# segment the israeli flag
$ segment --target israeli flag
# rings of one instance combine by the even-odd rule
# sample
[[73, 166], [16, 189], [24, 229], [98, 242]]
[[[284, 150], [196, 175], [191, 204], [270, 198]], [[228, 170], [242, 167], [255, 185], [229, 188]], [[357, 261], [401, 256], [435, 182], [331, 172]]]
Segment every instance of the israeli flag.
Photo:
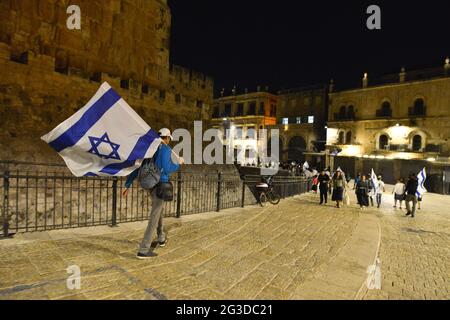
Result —
[[374, 186], [374, 188], [372, 192], [373, 195], [376, 195], [378, 193], [380, 186], [379, 188], [379, 183], [378, 178], [373, 169], [372, 168], [371, 177], [372, 181]]
[[303, 165], [303, 170], [305, 171], [310, 169], [309, 163], [306, 161]]
[[152, 158], [161, 143], [160, 135], [150, 128], [142, 118], [105, 82], [90, 101], [76, 113], [42, 138], [46, 142], [61, 156], [72, 173], [77, 177], [114, 176], [127, 176], [140, 166], [143, 159]]
[[428, 192], [424, 185], [425, 182], [427, 178], [426, 172], [426, 168], [424, 168], [418, 175], [418, 187], [416, 195], [421, 198], [424, 194]]

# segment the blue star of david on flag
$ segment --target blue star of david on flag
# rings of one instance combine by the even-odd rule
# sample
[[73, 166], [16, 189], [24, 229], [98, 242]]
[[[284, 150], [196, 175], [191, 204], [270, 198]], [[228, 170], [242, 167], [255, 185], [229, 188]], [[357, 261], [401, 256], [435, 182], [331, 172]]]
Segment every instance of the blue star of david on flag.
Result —
[[[106, 133], [100, 138], [98, 138], [89, 136], [89, 138], [92, 148], [87, 152], [94, 154], [103, 159], [107, 160], [111, 159], [116, 160], [121, 160], [118, 151], [120, 147], [120, 145], [112, 142], [111, 141], [107, 133]], [[99, 148], [102, 143], [108, 144], [111, 148], [112, 152], [108, 155], [100, 153]]]
[[72, 116], [41, 138], [62, 157], [70, 170], [76, 177], [124, 177], [129, 175], [141, 166], [143, 160], [153, 158], [161, 142], [160, 135], [148, 125], [106, 81], [101, 86], [89, 102]]

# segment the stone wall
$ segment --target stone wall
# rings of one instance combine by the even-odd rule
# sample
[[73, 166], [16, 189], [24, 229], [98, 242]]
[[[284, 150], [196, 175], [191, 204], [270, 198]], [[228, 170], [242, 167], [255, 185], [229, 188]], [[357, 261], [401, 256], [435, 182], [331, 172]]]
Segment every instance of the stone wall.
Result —
[[[133, 78], [140, 81], [149, 80], [156, 84], [160, 83], [157, 75], [168, 74], [162, 69], [167, 69], [169, 64], [169, 46], [171, 22], [171, 15], [170, 10], [165, 1], [153, 0], [140, 1], [132, 0], [32, 0], [12, 0], [0, 2], [0, 41], [11, 45], [16, 55], [31, 51], [38, 55], [44, 55], [55, 57], [57, 65], [61, 70], [70, 67], [79, 69], [86, 73], [105, 72], [124, 79]], [[81, 10], [81, 30], [69, 30], [65, 24], [69, 16], [66, 11], [70, 5], [78, 5]]]
[[61, 162], [61, 160], [40, 138], [74, 113], [86, 103], [97, 90], [103, 81], [107, 81], [138, 113], [148, 124], [156, 129], [161, 127], [193, 129], [193, 121], [198, 120], [207, 121], [213, 98], [213, 80], [203, 74], [180, 67], [169, 65], [169, 46], [171, 18], [170, 10], [165, 1], [155, 0], [142, 1], [122, 0], [100, 1], [70, 1], [80, 6], [82, 15], [82, 30], [67, 30], [66, 25], [68, 1], [42, 0], [14, 1], [0, 1], [0, 159], [8, 159], [41, 162]]

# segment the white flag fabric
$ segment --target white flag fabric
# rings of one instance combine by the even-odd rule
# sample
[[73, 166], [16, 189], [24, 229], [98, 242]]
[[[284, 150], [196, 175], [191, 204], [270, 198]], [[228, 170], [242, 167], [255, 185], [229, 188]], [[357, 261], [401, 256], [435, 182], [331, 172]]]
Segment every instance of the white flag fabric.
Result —
[[344, 181], [346, 181], [346, 176], [345, 172], [340, 168], [342, 167], [337, 167], [339, 168], [335, 171], [337, 172], [341, 172], [341, 173], [343, 177]]
[[421, 198], [424, 194], [428, 192], [424, 185], [425, 182], [427, 178], [426, 169], [425, 167], [418, 175], [418, 186], [417, 193], [416, 195]]
[[372, 170], [371, 177], [374, 187], [373, 192], [372, 190], [373, 195], [377, 194], [379, 190], [379, 183], [378, 178], [373, 169]]
[[303, 168], [306, 170], [310, 168], [309, 163], [307, 161], [303, 164]]
[[46, 142], [61, 156], [72, 173], [77, 177], [114, 176], [126, 176], [139, 167], [143, 159], [152, 158], [160, 145], [161, 141], [158, 133], [151, 128], [105, 81], [90, 101], [76, 113], [42, 138]]

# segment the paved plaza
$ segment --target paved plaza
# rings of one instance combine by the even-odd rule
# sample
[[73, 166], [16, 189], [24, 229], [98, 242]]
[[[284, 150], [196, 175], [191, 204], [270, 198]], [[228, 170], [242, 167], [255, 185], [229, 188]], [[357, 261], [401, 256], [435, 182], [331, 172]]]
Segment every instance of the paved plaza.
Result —
[[[414, 219], [406, 217], [400, 210], [394, 210], [391, 194], [387, 192], [382, 209], [371, 208], [361, 211], [353, 202], [351, 206], [338, 209], [330, 203], [326, 206], [318, 206], [317, 194], [309, 194], [283, 200], [279, 206], [237, 208], [217, 213], [210, 213], [165, 220], [169, 238], [167, 248], [157, 248], [158, 257], [148, 261], [137, 260], [135, 256], [147, 223], [122, 224], [117, 228], [101, 227], [16, 235], [14, 239], [0, 240], [0, 299], [191, 299], [195, 300], [214, 299], [450, 299], [450, 197], [428, 194], [424, 198], [423, 208]], [[378, 257], [381, 263], [381, 290], [369, 290], [367, 284], [368, 268], [374, 265]], [[78, 265], [81, 271], [81, 289], [72, 291], [67, 288], [67, 267]]]

